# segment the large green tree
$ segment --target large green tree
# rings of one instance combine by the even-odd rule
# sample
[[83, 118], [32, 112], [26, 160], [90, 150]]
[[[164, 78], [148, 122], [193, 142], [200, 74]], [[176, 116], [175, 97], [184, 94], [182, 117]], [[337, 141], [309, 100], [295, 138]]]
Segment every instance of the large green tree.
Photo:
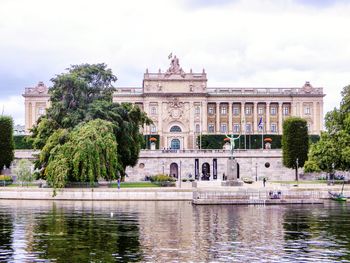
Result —
[[13, 121], [11, 117], [7, 116], [0, 116], [0, 173], [4, 166], [8, 168], [9, 168], [14, 158], [14, 150], [13, 129]]
[[[111, 123], [113, 132], [118, 144], [117, 151], [119, 167], [118, 172], [124, 177], [126, 167], [135, 165], [137, 161], [143, 137], [140, 133], [139, 128], [146, 123], [151, 123], [145, 114], [141, 111], [139, 107], [128, 103], [119, 104], [112, 101], [112, 95], [115, 90], [112, 84], [117, 79], [112, 72], [105, 64], [98, 64], [94, 65], [84, 64], [82, 65], [72, 66], [67, 72], [59, 75], [52, 79], [53, 87], [49, 89], [51, 105], [46, 114], [39, 119], [37, 124], [33, 129], [33, 146], [38, 149], [43, 149], [57, 144], [57, 140], [64, 141], [66, 137], [77, 125], [97, 119], [105, 120]], [[44, 170], [49, 164], [52, 153], [47, 150], [36, 164], [36, 168], [41, 168], [41, 175], [45, 177]], [[64, 162], [64, 158], [56, 161]]]
[[297, 167], [303, 167], [306, 160], [307, 160], [307, 156], [309, 147], [309, 140], [308, 133], [307, 124], [306, 120], [298, 117], [288, 117], [283, 123], [282, 147], [283, 155], [283, 164], [287, 167], [296, 169], [296, 180], [298, 179], [297, 174]]
[[326, 131], [322, 132], [320, 141], [310, 147], [309, 158], [305, 166], [305, 171], [308, 172], [323, 170], [321, 171], [332, 172], [334, 169], [339, 170], [350, 170], [350, 84], [349, 86], [344, 87], [341, 93], [342, 97], [342, 100], [339, 108], [335, 108], [326, 114], [325, 123]]

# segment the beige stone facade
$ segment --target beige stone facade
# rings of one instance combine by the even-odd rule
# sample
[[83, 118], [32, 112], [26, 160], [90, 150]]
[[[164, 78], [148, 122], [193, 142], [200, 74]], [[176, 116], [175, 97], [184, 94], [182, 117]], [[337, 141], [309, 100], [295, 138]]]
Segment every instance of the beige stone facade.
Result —
[[[310, 134], [319, 134], [323, 126], [323, 89], [314, 87], [307, 81], [303, 86], [293, 88], [287, 87], [273, 88], [207, 87], [207, 75], [204, 70], [200, 73], [186, 72], [180, 67], [179, 60], [175, 56], [172, 60], [169, 68], [166, 72], [150, 73], [147, 69], [144, 75], [142, 87], [132, 88], [118, 87], [114, 95], [114, 102], [130, 102], [139, 105], [153, 121], [153, 125], [145, 127], [142, 133], [152, 135], [157, 133], [160, 137], [160, 148], [185, 149], [192, 149], [197, 148], [196, 139], [200, 134], [240, 134], [261, 134], [260, 119], [264, 134], [282, 134], [282, 122], [286, 117], [293, 116], [303, 117], [307, 120]], [[48, 88], [40, 81], [36, 87], [24, 89], [26, 130], [30, 129], [40, 115], [44, 113], [44, 109], [49, 106]]]

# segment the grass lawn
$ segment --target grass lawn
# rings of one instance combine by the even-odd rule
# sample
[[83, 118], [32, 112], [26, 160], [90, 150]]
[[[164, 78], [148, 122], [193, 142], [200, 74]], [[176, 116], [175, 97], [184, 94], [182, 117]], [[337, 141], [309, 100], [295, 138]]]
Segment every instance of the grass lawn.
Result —
[[38, 185], [36, 184], [30, 183], [26, 184], [26, 183], [22, 185], [20, 184], [11, 184], [5, 187], [38, 187]]
[[[156, 187], [160, 187], [160, 186], [151, 182], [121, 182], [121, 188], [141, 188]], [[117, 183], [112, 183], [111, 187], [113, 188], [117, 188]]]

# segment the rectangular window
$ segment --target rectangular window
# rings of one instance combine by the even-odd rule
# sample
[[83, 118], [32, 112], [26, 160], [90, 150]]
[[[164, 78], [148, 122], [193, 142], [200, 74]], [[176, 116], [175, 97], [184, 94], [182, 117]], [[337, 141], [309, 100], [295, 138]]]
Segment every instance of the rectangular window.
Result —
[[222, 106], [221, 109], [221, 115], [226, 115], [227, 114], [227, 110], [226, 106]]
[[200, 124], [196, 124], [195, 129], [196, 133], [199, 133], [200, 131]]
[[227, 131], [227, 124], [226, 123], [222, 123], [220, 127], [221, 134], [222, 133], [226, 133]]
[[151, 115], [156, 115], [157, 114], [157, 110], [156, 106], [152, 106], [151, 109]]
[[270, 110], [271, 110], [270, 114], [271, 112], [271, 115], [276, 115], [277, 113], [277, 108], [274, 106], [272, 106]]
[[200, 113], [200, 108], [201, 107], [197, 106], [195, 108], [195, 115], [199, 115]]
[[214, 125], [213, 124], [209, 124], [208, 127], [208, 132], [210, 133], [214, 133], [215, 132]]
[[156, 126], [152, 124], [150, 127], [151, 127], [151, 133], [156, 133], [157, 131], [157, 130]]
[[246, 106], [245, 111], [245, 115], [251, 115], [252, 113], [252, 107], [250, 106]]
[[45, 108], [41, 107], [38, 109], [38, 115], [41, 116], [45, 114]]
[[246, 132], [249, 133], [252, 131], [251, 126], [250, 122], [249, 124], [248, 122], [246, 125]]
[[233, 110], [233, 115], [235, 116], [239, 116], [240, 112], [239, 113], [239, 108], [238, 107], [234, 107]]
[[258, 115], [263, 115], [264, 111], [264, 108], [260, 107], [258, 109]]
[[233, 132], [235, 133], [239, 133], [240, 131], [240, 125], [238, 123], [234, 123], [236, 124], [233, 124]]
[[212, 106], [208, 108], [208, 113], [209, 115], [213, 115], [214, 113], [214, 108]]
[[289, 115], [289, 107], [288, 106], [284, 106], [283, 109], [283, 115], [285, 116]]
[[311, 110], [310, 106], [306, 106], [304, 109], [304, 115], [311, 115]]
[[277, 124], [275, 123], [271, 123], [271, 131], [272, 133], [276, 133], [277, 131]]

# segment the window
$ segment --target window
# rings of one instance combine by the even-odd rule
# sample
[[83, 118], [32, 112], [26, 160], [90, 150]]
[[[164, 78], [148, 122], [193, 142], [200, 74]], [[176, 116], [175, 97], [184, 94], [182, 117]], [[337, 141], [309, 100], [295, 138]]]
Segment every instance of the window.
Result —
[[283, 115], [285, 115], [285, 116], [289, 115], [289, 107], [288, 106], [284, 106], [283, 109]]
[[200, 126], [201, 125], [197, 124], [195, 126], [195, 132], [198, 133], [200, 132]]
[[40, 116], [45, 114], [45, 108], [41, 107], [39, 107], [38, 112], [39, 117]]
[[157, 131], [157, 130], [156, 126], [152, 124], [150, 127], [151, 131], [151, 133], [156, 133]]
[[246, 125], [246, 132], [249, 133], [250, 133], [252, 129], [251, 130], [251, 125], [252, 124], [248, 123]]
[[258, 109], [258, 115], [263, 115], [264, 111], [264, 108], [260, 107]]
[[175, 125], [176, 126], [172, 126], [170, 129], [170, 132], [182, 132], [181, 128], [179, 126]]
[[227, 107], [226, 106], [222, 106], [221, 109], [221, 115], [226, 115], [227, 113]]
[[306, 106], [304, 109], [304, 115], [311, 115], [311, 110], [310, 106]]
[[213, 115], [214, 113], [214, 109], [211, 105], [208, 109], [208, 114]]
[[309, 123], [307, 123], [307, 128], [308, 132], [311, 132], [311, 124]]
[[272, 133], [276, 133], [277, 131], [277, 124], [275, 123], [271, 123], [271, 131]]
[[172, 139], [171, 144], [171, 149], [177, 150], [175, 149], [180, 149], [180, 140], [178, 139]]
[[239, 133], [240, 129], [240, 125], [236, 123], [234, 124], [233, 125], [233, 132], [235, 133]]
[[215, 132], [214, 127], [214, 125], [213, 124], [209, 124], [208, 127], [208, 132], [213, 133]]
[[222, 123], [220, 127], [220, 132], [222, 133], [226, 133], [227, 131], [227, 124], [226, 123]]
[[195, 108], [195, 115], [199, 115], [200, 113], [200, 108], [201, 107], [197, 106]]
[[252, 113], [252, 107], [250, 106], [246, 106], [245, 111], [245, 115], [251, 115]]
[[239, 109], [238, 107], [234, 107], [233, 110], [233, 114], [234, 116], [238, 116], [240, 114]]
[[271, 115], [276, 115], [277, 111], [277, 108], [274, 106], [272, 106], [270, 110], [271, 110]]
[[151, 115], [156, 115], [157, 113], [157, 108], [154, 106], [152, 106], [151, 109]]

